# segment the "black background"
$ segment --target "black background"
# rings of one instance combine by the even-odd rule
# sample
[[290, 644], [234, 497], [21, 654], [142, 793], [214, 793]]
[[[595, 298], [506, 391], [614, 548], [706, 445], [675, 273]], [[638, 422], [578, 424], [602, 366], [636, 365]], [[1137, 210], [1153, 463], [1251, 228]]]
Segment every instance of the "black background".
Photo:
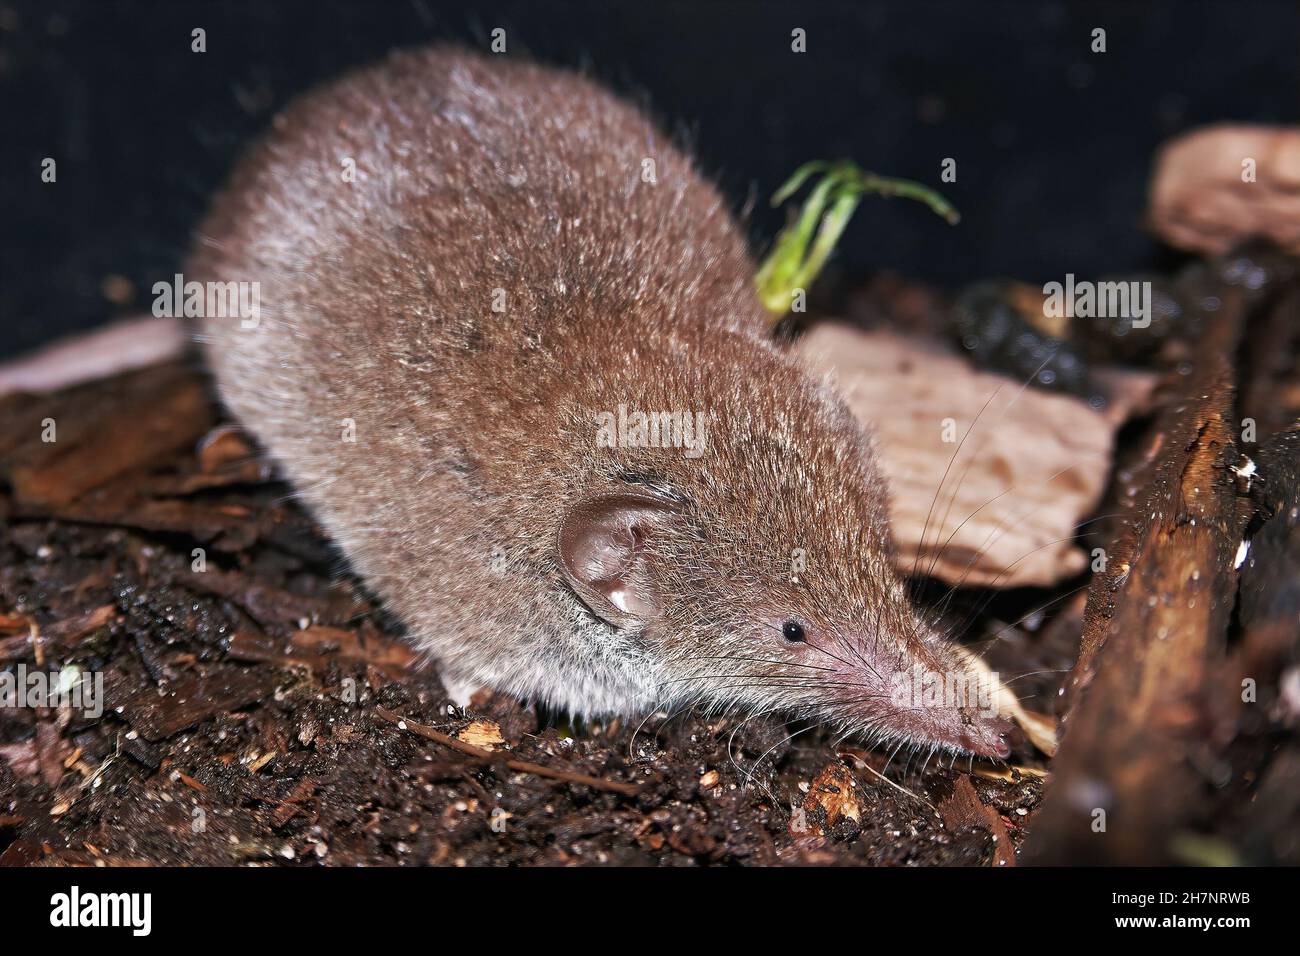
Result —
[[[872, 170], [938, 183], [941, 159], [958, 159], [958, 182], [943, 188], [965, 217], [952, 229], [915, 203], [867, 201], [848, 230], [839, 260], [855, 276], [886, 267], [949, 286], [992, 274], [1036, 280], [1140, 268], [1167, 257], [1141, 230], [1143, 197], [1153, 149], [1173, 132], [1212, 121], [1293, 122], [1300, 79], [1300, 19], [1293, 4], [1260, 0], [1085, 3], [973, 2], [696, 2], [454, 3], [441, 0], [249, 2], [0, 0], [0, 217], [0, 355], [149, 304], [152, 282], [169, 279], [206, 201], [244, 143], [296, 92], [396, 47], [447, 39], [485, 48], [492, 28], [506, 28], [510, 53], [585, 68], [648, 106], [666, 125], [691, 137], [705, 171], [723, 185], [739, 209], [754, 201], [750, 233], [760, 249], [783, 222], [766, 198], [795, 167], [808, 159], [850, 157]], [[134, 303], [111, 303], [102, 290], [109, 275], [125, 276], [135, 289]], [[808, 53], [790, 52], [790, 30], [807, 29]], [[40, 182], [41, 160], [58, 160], [57, 184]], [[1092, 28], [1107, 29], [1107, 53], [1090, 52]], [[191, 53], [190, 30], [207, 30], [207, 53]]]

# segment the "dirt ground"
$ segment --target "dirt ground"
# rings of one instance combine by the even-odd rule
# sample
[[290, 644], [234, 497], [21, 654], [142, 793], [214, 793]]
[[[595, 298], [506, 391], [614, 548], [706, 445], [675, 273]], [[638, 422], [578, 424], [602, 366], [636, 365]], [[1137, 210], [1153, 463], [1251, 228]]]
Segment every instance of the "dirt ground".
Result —
[[[813, 729], [767, 719], [659, 713], [641, 720], [577, 726], [524, 702], [491, 695], [462, 710], [450, 705], [434, 671], [417, 662], [323, 537], [237, 432], [222, 423], [202, 377], [187, 367], [165, 366], [41, 399], [21, 395], [0, 402], [0, 519], [0, 668], [103, 674], [103, 713], [97, 716], [43, 708], [0, 708], [0, 864], [416, 865], [545, 864], [1010, 864], [1041, 797], [1043, 758], [1023, 743], [1008, 765], [962, 761], [955, 768], [836, 744]], [[1048, 711], [1078, 645], [1080, 603], [1067, 601], [1055, 619], [1038, 616], [1002, 635], [992, 662], [1006, 672], [1043, 671], [1018, 686]], [[1002, 595], [980, 616], [974, 633], [1015, 620], [1043, 595]], [[57, 444], [39, 440], [46, 419], [58, 422]], [[979, 594], [963, 595], [967, 611]]]

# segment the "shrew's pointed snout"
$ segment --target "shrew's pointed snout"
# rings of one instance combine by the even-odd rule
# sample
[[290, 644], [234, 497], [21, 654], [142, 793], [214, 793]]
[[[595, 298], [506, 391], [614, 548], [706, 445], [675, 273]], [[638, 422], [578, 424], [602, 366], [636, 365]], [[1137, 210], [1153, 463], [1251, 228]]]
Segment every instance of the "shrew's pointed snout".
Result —
[[958, 734], [956, 742], [958, 746], [977, 755], [1002, 760], [1006, 759], [1011, 755], [1013, 728], [1009, 721], [1002, 717], [976, 717], [971, 725]]
[[[934, 669], [915, 664], [905, 669], [883, 670], [873, 665], [869, 672], [860, 670], [844, 686], [842, 693], [847, 698], [875, 678], [890, 689], [885, 699], [856, 697], [845, 702], [857, 710], [863, 720], [899, 733], [920, 747], [935, 746], [997, 760], [1006, 760], [1013, 750], [1014, 728], [999, 707], [1000, 684], [992, 673], [956, 660], [945, 667]], [[874, 664], [883, 665], [884, 661], [878, 658]]]

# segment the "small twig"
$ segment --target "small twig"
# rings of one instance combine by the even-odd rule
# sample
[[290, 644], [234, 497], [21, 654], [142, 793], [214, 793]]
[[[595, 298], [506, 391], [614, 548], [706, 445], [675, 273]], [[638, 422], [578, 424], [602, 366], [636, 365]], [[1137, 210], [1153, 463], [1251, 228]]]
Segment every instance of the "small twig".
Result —
[[184, 784], [199, 793], [207, 793], [209, 788], [193, 777], [181, 771], [177, 771], [178, 778]]
[[492, 764], [500, 763], [512, 770], [564, 782], [588, 786], [595, 789], [617, 793], [627, 796], [636, 796], [641, 788], [635, 784], [617, 782], [573, 772], [558, 770], [531, 762], [508, 758], [470, 744], [377, 706], [374, 711], [384, 719], [427, 739], [441, 744], [482, 762]]

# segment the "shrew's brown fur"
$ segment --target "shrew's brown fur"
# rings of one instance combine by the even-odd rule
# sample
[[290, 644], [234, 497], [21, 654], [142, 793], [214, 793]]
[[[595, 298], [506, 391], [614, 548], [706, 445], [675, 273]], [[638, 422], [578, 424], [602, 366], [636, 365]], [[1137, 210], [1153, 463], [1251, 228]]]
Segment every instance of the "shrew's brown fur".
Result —
[[[202, 228], [187, 279], [260, 282], [260, 321], [250, 330], [235, 319], [205, 319], [200, 333], [225, 402], [270, 451], [359, 572], [402, 620], [454, 689], [486, 685], [593, 715], [689, 704], [798, 712], [870, 736], [997, 754], [1002, 724], [969, 708], [903, 706], [890, 698], [893, 675], [912, 671], [971, 674], [969, 664], [919, 621], [890, 562], [884, 486], [873, 464], [869, 440], [836, 395], [772, 343], [752, 288], [753, 263], [721, 197], [639, 112], [580, 76], [525, 63], [438, 49], [405, 53], [307, 95], [291, 106], [236, 171]], [[706, 429], [698, 456], [673, 447], [603, 447], [597, 423], [622, 406], [630, 413], [703, 412]], [[561, 528], [597, 552], [592, 562], [563, 552]], [[603, 554], [627, 580], [622, 593], [592, 568]], [[797, 621], [806, 639], [792, 643], [781, 634], [786, 621]]]

